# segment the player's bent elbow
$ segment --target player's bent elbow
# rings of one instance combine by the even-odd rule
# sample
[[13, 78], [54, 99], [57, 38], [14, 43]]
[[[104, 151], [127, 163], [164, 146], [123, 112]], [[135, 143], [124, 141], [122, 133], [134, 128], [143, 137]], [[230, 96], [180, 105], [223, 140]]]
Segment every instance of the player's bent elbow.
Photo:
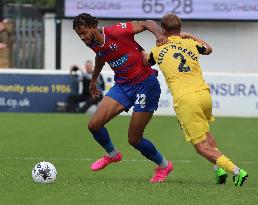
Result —
[[202, 54], [205, 55], [210, 55], [208, 54], [212, 53], [212, 47], [208, 45], [204, 47], [206, 48], [206, 49], [204, 53]]
[[205, 55], [208, 55], [212, 53], [212, 48], [210, 47], [206, 50], [207, 54]]

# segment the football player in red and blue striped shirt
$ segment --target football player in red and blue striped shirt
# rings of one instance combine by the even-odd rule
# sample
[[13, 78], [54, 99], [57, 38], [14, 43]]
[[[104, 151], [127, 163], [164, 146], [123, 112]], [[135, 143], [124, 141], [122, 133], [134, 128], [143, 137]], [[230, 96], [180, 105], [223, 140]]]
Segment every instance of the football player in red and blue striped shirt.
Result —
[[133, 106], [133, 111], [128, 132], [128, 140], [130, 144], [148, 159], [152, 161], [158, 165], [150, 182], [155, 183], [164, 181], [173, 169], [173, 163], [165, 159], [163, 155], [159, 152], [153, 144], [143, 136], [144, 130], [151, 119], [155, 110], [158, 108], [158, 103], [161, 91], [159, 83], [157, 79], [157, 72], [149, 66], [144, 66], [143, 61], [143, 50], [139, 44], [134, 40], [134, 35], [141, 32], [148, 30], [153, 33], [156, 37], [158, 45], [166, 42], [167, 38], [162, 35], [158, 26], [154, 21], [146, 21], [121, 23], [111, 26], [106, 26], [102, 28], [98, 28], [98, 20], [94, 17], [86, 13], [82, 13], [74, 18], [73, 24], [73, 28], [83, 42], [96, 53], [95, 62], [95, 67], [90, 86], [90, 90], [93, 98], [98, 96], [100, 93], [97, 88], [96, 83], [98, 77], [106, 61], [115, 73], [115, 84], [106, 94], [95, 112], [88, 123], [88, 127], [94, 138], [105, 150], [107, 154], [92, 164], [90, 168], [94, 171], [101, 170], [111, 163], [121, 161], [122, 157], [121, 152], [117, 151], [112, 143], [107, 130], [104, 125], [122, 112], [128, 110]]

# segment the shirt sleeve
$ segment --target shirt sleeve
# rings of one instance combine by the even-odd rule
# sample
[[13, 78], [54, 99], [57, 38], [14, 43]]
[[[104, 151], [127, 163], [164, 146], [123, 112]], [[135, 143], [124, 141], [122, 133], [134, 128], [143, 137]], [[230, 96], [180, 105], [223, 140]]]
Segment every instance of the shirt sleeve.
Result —
[[113, 36], [117, 38], [122, 37], [120, 36], [134, 37], [134, 35], [133, 26], [131, 22], [127, 22], [125, 23], [119, 23], [115, 25], [108, 28], [108, 29]]
[[196, 48], [197, 48], [199, 54], [204, 54], [206, 50], [206, 48], [203, 44], [199, 42], [194, 40], [195, 44], [196, 44]]
[[197, 47], [196, 48], [199, 54], [204, 54], [206, 50], [206, 47], [201, 43], [197, 41], [190, 38], [188, 39], [187, 39], [190, 44], [192, 44], [193, 47]]
[[147, 60], [149, 64], [150, 62], [151, 67], [152, 66], [156, 64], [155, 60], [153, 56], [153, 55], [152, 51], [149, 55], [148, 53]]
[[204, 54], [206, 50], [206, 47], [202, 45], [196, 45], [197, 51], [198, 49], [199, 54]]

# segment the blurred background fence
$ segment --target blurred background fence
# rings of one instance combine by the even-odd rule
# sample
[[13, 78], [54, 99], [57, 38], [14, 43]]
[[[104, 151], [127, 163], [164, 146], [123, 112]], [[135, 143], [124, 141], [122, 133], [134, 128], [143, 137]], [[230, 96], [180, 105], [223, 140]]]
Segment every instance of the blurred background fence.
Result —
[[54, 11], [54, 6], [55, 0], [41, 0], [37, 1], [31, 0], [2, 0], [0, 3], [0, 22], [3, 22], [6, 28], [6, 29], [0, 32], [0, 42], [6, 43], [7, 48], [0, 50], [0, 68], [14, 68], [37, 69], [44, 69], [44, 13], [49, 11], [52, 12]]
[[42, 69], [44, 65], [43, 66], [44, 52], [44, 25], [42, 19], [22, 18], [23, 19], [17, 18], [14, 25], [15, 25], [13, 38], [12, 57], [12, 66], [18, 68], [27, 68]]

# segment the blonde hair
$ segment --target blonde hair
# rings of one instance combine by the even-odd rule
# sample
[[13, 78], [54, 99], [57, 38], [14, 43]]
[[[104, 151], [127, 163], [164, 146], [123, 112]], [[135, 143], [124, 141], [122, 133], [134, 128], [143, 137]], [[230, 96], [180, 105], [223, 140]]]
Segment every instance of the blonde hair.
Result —
[[181, 20], [177, 15], [170, 13], [162, 17], [161, 22], [161, 26], [166, 32], [171, 33], [180, 33], [181, 29]]

